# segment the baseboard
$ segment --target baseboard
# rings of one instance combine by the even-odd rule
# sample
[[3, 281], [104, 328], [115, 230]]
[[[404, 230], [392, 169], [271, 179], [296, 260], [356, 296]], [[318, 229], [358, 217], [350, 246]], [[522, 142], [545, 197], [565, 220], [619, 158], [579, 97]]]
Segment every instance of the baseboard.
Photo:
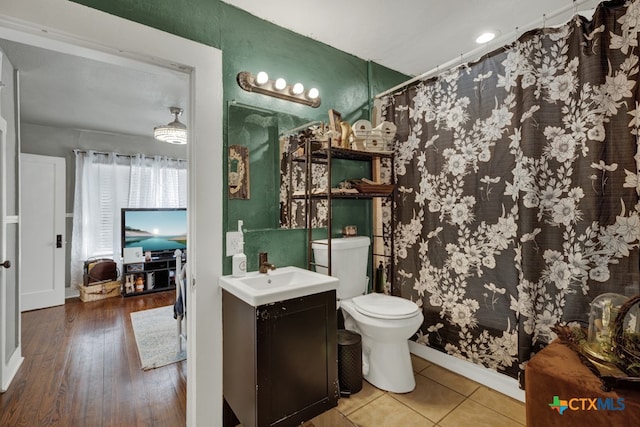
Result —
[[79, 298], [80, 294], [78, 289], [66, 288], [65, 289], [65, 299], [75, 298]]
[[525, 391], [520, 388], [517, 380], [508, 376], [478, 365], [444, 353], [435, 349], [419, 344], [413, 341], [409, 341], [409, 346], [411, 353], [426, 360], [463, 376], [514, 399], [525, 402]]

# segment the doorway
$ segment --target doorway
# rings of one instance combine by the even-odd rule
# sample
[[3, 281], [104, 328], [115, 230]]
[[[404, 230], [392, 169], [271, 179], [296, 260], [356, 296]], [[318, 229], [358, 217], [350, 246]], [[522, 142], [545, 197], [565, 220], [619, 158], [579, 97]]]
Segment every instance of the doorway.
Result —
[[[21, 152], [23, 156], [32, 155], [63, 159], [68, 171], [64, 177], [66, 197], [60, 207], [66, 218], [58, 228], [68, 230], [60, 237], [55, 234], [35, 236], [26, 229], [22, 236], [30, 239], [34, 237], [42, 242], [40, 247], [26, 246], [49, 258], [40, 257], [38, 263], [52, 265], [57, 257], [67, 258], [62, 272], [67, 294], [77, 296], [77, 288], [82, 282], [82, 265], [79, 251], [72, 252], [71, 235], [73, 229], [76, 150], [112, 153], [125, 156], [133, 155], [158, 156], [174, 159], [187, 159], [187, 146], [157, 142], [152, 137], [154, 127], [171, 121], [170, 106], [186, 107], [189, 103], [189, 74], [148, 64], [136, 63], [124, 65], [105, 60], [98, 60], [77, 54], [71, 54], [5, 39], [0, 39], [0, 46], [20, 72], [20, 96]], [[25, 257], [25, 277], [22, 306], [28, 309], [46, 307], [46, 300], [35, 304], [29, 302], [37, 292], [44, 297], [43, 289], [57, 289], [52, 275], [34, 276], [31, 264], [33, 257]], [[114, 247], [120, 243], [118, 234], [112, 237], [106, 236], [98, 239], [83, 239], [93, 247], [86, 257], [114, 258], [117, 262], [121, 254]], [[45, 197], [45, 193], [36, 195], [24, 192], [24, 199]], [[113, 213], [113, 228], [119, 224], [119, 213]], [[36, 287], [26, 279], [37, 279], [39, 289], [30, 289]], [[181, 120], [188, 120], [190, 113], [186, 108]], [[49, 306], [63, 303], [54, 297]], [[61, 250], [51, 251], [53, 244]], [[102, 218], [92, 224], [103, 224]], [[34, 187], [24, 186], [25, 191]], [[128, 196], [124, 190], [124, 201]], [[123, 196], [118, 196], [119, 204]]]
[[[20, 311], [33, 310], [65, 304], [65, 295], [76, 296], [83, 277], [72, 273], [71, 240], [74, 216], [75, 180], [80, 178], [75, 169], [75, 150], [118, 153], [119, 159], [138, 154], [170, 158], [188, 159], [187, 146], [163, 143], [153, 140], [153, 128], [171, 121], [169, 106], [186, 107], [181, 120], [189, 121], [189, 74], [131, 60], [129, 64], [121, 64], [102, 58], [97, 59], [0, 38], [0, 47], [18, 71], [17, 82], [20, 114], [16, 118], [20, 131], [20, 239], [21, 255], [20, 272]], [[120, 239], [120, 212], [113, 214], [113, 231], [102, 238], [106, 252], [90, 253], [90, 258], [112, 258], [119, 263], [121, 253], [113, 248], [113, 242]], [[91, 181], [91, 187], [104, 186], [105, 182]], [[100, 220], [91, 220], [90, 224], [101, 224], [105, 219], [100, 215]], [[75, 260], [76, 270], [81, 271], [82, 260]]]
[[190, 306], [188, 320], [188, 356], [187, 425], [205, 425], [221, 416], [222, 404], [221, 373], [222, 369], [221, 340], [221, 298], [217, 290], [217, 280], [222, 272], [222, 246], [211, 242], [222, 242], [222, 176], [219, 172], [222, 168], [222, 56], [219, 50], [190, 41], [66, 1], [50, 0], [33, 0], [28, 2], [0, 3], [0, 37], [50, 48], [67, 53], [80, 53], [90, 57], [112, 60], [121, 64], [147, 62], [189, 73], [189, 111], [193, 112], [187, 124], [190, 130], [190, 141], [188, 145], [189, 175], [189, 233], [190, 237], [189, 294]]

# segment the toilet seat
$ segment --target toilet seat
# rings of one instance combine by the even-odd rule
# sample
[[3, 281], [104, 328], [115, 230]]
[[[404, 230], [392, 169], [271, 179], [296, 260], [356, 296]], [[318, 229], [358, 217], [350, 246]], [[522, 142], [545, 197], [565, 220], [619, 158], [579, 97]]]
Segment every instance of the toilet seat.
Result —
[[380, 319], [406, 319], [414, 316], [421, 311], [418, 306], [413, 302], [403, 298], [377, 293], [373, 293], [352, 298], [354, 308], [363, 315]]

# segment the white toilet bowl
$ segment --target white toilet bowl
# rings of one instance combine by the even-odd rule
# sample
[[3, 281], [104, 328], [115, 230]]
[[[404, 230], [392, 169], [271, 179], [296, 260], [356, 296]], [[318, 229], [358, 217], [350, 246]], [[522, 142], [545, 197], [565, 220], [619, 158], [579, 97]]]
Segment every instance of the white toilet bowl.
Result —
[[326, 274], [328, 262], [329, 245], [331, 249], [332, 276], [339, 278], [337, 297], [345, 319], [345, 328], [360, 333], [362, 338], [363, 356], [363, 374], [365, 379], [378, 388], [397, 393], [411, 392], [415, 387], [415, 380], [409, 352], [408, 339], [416, 332], [423, 322], [422, 310], [413, 302], [406, 299], [382, 294], [366, 294], [368, 279], [366, 275], [370, 241], [369, 237], [363, 236], [352, 237], [313, 241], [312, 245], [317, 271]]
[[345, 300], [341, 300], [340, 304], [345, 318], [345, 328], [360, 333], [362, 338], [363, 360], [363, 375], [365, 379], [377, 388], [397, 393], [406, 393], [412, 391], [415, 387], [415, 379], [409, 352], [408, 339], [418, 330], [424, 319], [422, 312], [414, 302], [402, 298], [380, 294], [368, 294]]

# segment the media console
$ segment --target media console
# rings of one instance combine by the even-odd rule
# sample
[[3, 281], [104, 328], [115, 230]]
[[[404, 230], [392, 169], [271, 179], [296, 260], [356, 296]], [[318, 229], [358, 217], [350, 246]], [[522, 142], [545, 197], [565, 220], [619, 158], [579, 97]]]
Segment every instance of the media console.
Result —
[[[168, 258], [152, 259], [151, 261], [135, 263], [123, 264], [122, 285], [122, 290], [123, 296], [132, 296], [175, 289], [176, 265], [176, 261], [175, 257]], [[183, 256], [182, 265], [187, 261]]]

